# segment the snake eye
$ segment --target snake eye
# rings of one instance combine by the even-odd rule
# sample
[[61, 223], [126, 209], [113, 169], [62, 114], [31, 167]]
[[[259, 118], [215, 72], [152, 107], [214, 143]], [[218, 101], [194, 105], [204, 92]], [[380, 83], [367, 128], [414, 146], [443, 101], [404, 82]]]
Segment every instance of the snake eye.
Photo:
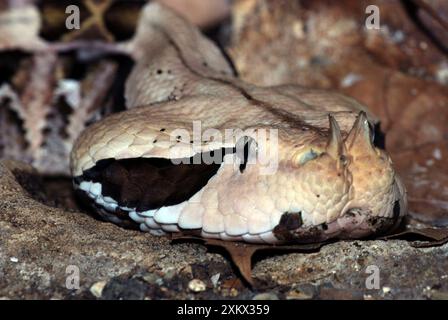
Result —
[[300, 165], [304, 165], [305, 163], [318, 157], [319, 155], [319, 153], [318, 153], [312, 149], [310, 149], [301, 155], [299, 159], [299, 163]]

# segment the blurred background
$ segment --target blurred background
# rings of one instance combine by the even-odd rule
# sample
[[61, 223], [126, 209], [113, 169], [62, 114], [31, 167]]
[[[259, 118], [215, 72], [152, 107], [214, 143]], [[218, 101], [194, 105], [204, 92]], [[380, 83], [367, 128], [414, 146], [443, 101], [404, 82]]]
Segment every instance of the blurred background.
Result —
[[[200, 27], [207, 36], [218, 44], [233, 62], [236, 71], [243, 80], [262, 86], [290, 83], [339, 91], [363, 102], [381, 119], [381, 130], [385, 138], [384, 143], [408, 189], [411, 215], [420, 223], [441, 226], [448, 225], [448, 48], [448, 1], [438, 0], [346, 0], [340, 1], [318, 0], [160, 0]], [[124, 109], [124, 84], [133, 64], [132, 55], [127, 46], [132, 41], [141, 8], [147, 1], [94, 0], [64, 1], [0, 0], [0, 158], [20, 160], [33, 165], [45, 179], [65, 179], [69, 173], [69, 155], [73, 142], [85, 127], [107, 115]], [[67, 7], [77, 5], [80, 15], [79, 29], [66, 29]], [[377, 29], [368, 22], [374, 11], [365, 11], [371, 5], [375, 6]]]

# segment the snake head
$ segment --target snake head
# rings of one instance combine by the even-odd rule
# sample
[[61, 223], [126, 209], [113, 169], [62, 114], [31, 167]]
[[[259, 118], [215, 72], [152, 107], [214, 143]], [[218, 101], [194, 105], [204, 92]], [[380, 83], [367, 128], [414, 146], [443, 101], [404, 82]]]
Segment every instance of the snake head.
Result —
[[[296, 242], [315, 242], [335, 238], [355, 238], [371, 235], [394, 224], [405, 213], [406, 197], [404, 188], [393, 170], [391, 161], [387, 154], [373, 145], [367, 115], [362, 112], [357, 116], [352, 112], [366, 109], [354, 100], [329, 91], [300, 88], [295, 86], [257, 87], [234, 77], [231, 66], [216, 46], [186, 21], [152, 1], [142, 12], [135, 38], [130, 43], [136, 63], [126, 83], [126, 111], [109, 116], [86, 129], [74, 145], [71, 160], [75, 189], [105, 219], [119, 224], [133, 226], [154, 234], [169, 232], [192, 232], [206, 238], [263, 243]], [[228, 128], [242, 130], [244, 139], [235, 139], [237, 134], [232, 130], [232, 139], [203, 139], [209, 129], [225, 137]], [[325, 115], [333, 111], [337, 120], [331, 116], [327, 127]], [[183, 139], [178, 129], [194, 139]], [[257, 134], [247, 131], [254, 128], [258, 130]], [[261, 135], [269, 131], [269, 138]], [[195, 121], [201, 124], [195, 130]]]
[[[279, 136], [278, 148], [279, 166], [274, 174], [260, 174], [261, 163], [249, 161], [252, 148], [248, 148], [247, 162], [243, 167], [237, 154], [232, 153], [224, 157], [235, 159], [237, 165], [226, 165], [227, 160], [219, 164], [178, 165], [172, 164], [168, 148], [162, 149], [157, 147], [167, 133], [166, 126], [148, 131], [146, 127], [139, 135], [149, 134], [156, 157], [148, 158], [138, 156], [123, 158], [115, 151], [126, 150], [125, 156], [140, 149], [147, 150], [147, 144], [137, 144], [124, 148], [110, 148], [116, 145], [121, 146], [127, 135], [123, 134], [107, 143], [101, 143], [114, 132], [119, 116], [110, 117], [99, 128], [92, 126], [97, 134], [81, 137], [73, 154], [76, 187], [93, 200], [105, 218], [116, 223], [137, 222], [142, 230], [152, 232], [175, 232], [186, 229], [199, 230], [204, 237], [217, 237], [224, 240], [276, 243], [287, 242], [316, 242], [334, 238], [358, 238], [391, 230], [406, 212], [406, 194], [403, 186], [392, 167], [392, 162], [386, 152], [374, 146], [370, 127], [366, 115], [361, 112], [355, 121], [341, 122], [342, 131], [335, 117], [329, 116], [329, 130], [310, 131], [301, 136], [304, 148], [294, 154], [295, 143], [287, 143], [293, 135]], [[181, 147], [176, 140], [169, 145]], [[133, 125], [132, 130], [141, 131]]]
[[[340, 238], [356, 238], [389, 231], [398, 224], [406, 212], [406, 195], [405, 188], [393, 169], [391, 159], [385, 151], [378, 148], [373, 144], [372, 131], [365, 112], [360, 112], [349, 132], [344, 134], [345, 140], [337, 121], [329, 114], [329, 128], [325, 147], [319, 147], [317, 143], [313, 152], [308, 151], [300, 153], [298, 165], [295, 170], [293, 178], [295, 195], [292, 207], [286, 210], [274, 232], [278, 238], [287, 241], [309, 242], [320, 241], [335, 237]], [[291, 221], [300, 217], [300, 222], [291, 227]]]

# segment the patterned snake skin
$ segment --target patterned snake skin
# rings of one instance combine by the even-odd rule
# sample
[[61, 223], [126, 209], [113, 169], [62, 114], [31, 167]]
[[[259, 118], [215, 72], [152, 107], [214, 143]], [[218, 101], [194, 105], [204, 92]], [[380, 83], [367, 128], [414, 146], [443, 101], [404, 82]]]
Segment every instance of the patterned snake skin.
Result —
[[133, 46], [136, 63], [126, 85], [127, 110], [110, 116], [88, 127], [77, 140], [71, 155], [71, 168], [76, 190], [107, 220], [126, 226], [134, 226], [157, 235], [173, 232], [194, 232], [206, 238], [269, 244], [318, 242], [332, 238], [359, 238], [390, 231], [398, 224], [407, 211], [406, 193], [387, 153], [374, 145], [373, 129], [377, 121], [366, 108], [354, 100], [334, 92], [302, 88], [290, 85], [263, 88], [244, 83], [235, 76], [231, 66], [217, 47], [186, 21], [159, 4], [151, 3], [143, 9], [134, 40], [127, 45]]

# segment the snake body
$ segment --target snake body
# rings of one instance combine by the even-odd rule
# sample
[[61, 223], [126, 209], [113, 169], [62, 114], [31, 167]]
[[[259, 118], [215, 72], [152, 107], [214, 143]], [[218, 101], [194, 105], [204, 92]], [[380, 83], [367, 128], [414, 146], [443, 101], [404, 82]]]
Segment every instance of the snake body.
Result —
[[[161, 5], [152, 2], [142, 10], [135, 37], [128, 45], [132, 46], [136, 63], [126, 83], [127, 110], [110, 116], [88, 127], [78, 139], [71, 154], [71, 167], [75, 187], [104, 218], [115, 223], [133, 226], [157, 235], [174, 232], [194, 232], [205, 238], [262, 243], [316, 242], [334, 238], [359, 238], [391, 230], [405, 214], [407, 205], [405, 189], [392, 167], [392, 161], [386, 152], [374, 145], [372, 129], [377, 121], [366, 108], [353, 99], [337, 93], [288, 85], [273, 87], [257, 87], [244, 82], [235, 76], [231, 66], [217, 47], [186, 21]], [[261, 162], [258, 156], [263, 153], [272, 156], [273, 161]]]

